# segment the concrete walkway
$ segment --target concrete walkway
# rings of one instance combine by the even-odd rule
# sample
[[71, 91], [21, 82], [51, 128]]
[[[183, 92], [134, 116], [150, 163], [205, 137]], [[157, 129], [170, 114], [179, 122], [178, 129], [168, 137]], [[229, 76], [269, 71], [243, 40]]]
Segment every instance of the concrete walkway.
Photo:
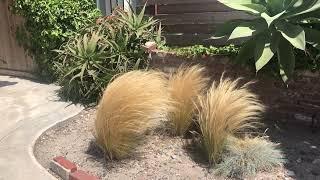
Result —
[[36, 160], [33, 155], [33, 146], [36, 140], [41, 134], [44, 131], [53, 125], [59, 122], [67, 119], [77, 114], [82, 110], [82, 106], [76, 106], [69, 103], [59, 101], [59, 100], [55, 93], [58, 87], [54, 85], [49, 85], [37, 83], [27, 80], [5, 76], [0, 76], [0, 180], [43, 180], [56, 179], [46, 171]]

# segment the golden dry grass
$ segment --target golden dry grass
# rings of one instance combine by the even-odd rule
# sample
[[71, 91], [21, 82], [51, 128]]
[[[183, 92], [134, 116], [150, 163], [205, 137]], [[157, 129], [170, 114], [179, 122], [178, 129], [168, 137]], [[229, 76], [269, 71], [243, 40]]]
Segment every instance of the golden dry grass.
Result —
[[150, 71], [132, 71], [118, 77], [108, 85], [99, 104], [97, 112], [97, 117], [95, 121], [95, 134], [97, 142], [106, 152], [110, 159], [121, 159], [128, 156], [142, 140], [142, 136], [145, 132], [155, 121], [158, 118], [165, 117], [169, 103], [167, 87], [167, 80], [164, 76], [163, 73]]
[[223, 148], [223, 145], [227, 137], [247, 128], [255, 127], [253, 123], [257, 121], [264, 110], [264, 106], [259, 101], [256, 95], [248, 90], [248, 83], [238, 88], [237, 86], [239, 79], [233, 81], [230, 79], [224, 79], [222, 77], [219, 84], [213, 83], [207, 94], [203, 96], [199, 96], [199, 103], [197, 107], [198, 119], [199, 124], [202, 136], [202, 142], [207, 152], [210, 163], [214, 163], [218, 160]]
[[175, 74], [171, 75], [168, 85], [170, 92], [170, 96], [173, 103], [174, 108], [172, 110], [169, 114], [169, 119], [176, 135], [184, 135], [190, 126], [192, 122], [195, 108], [194, 102], [199, 94], [202, 94], [206, 87], [209, 79], [204, 76], [205, 68], [197, 65], [190, 67], [183, 66], [179, 68]]

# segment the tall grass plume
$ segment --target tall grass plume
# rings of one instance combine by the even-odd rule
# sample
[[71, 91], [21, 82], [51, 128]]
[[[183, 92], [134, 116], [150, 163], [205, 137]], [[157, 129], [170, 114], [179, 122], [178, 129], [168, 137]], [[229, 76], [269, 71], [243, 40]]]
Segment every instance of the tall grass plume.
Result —
[[197, 96], [203, 92], [207, 85], [209, 79], [205, 77], [204, 72], [205, 74], [205, 68], [198, 65], [189, 67], [185, 66], [181, 66], [175, 74], [171, 75], [168, 85], [170, 92], [170, 97], [173, 103], [174, 108], [172, 110], [169, 114], [169, 118], [172, 126], [174, 130], [174, 134], [179, 135], [184, 135], [190, 126], [193, 120], [194, 112], [195, 108], [194, 101], [197, 100]]
[[133, 71], [124, 74], [118, 77], [108, 85], [99, 104], [97, 111], [97, 116], [95, 122], [95, 134], [97, 143], [103, 148], [110, 159], [121, 159], [129, 156], [141, 142], [143, 135], [147, 129], [153, 125], [157, 118], [161, 118], [165, 116], [169, 105], [167, 86], [167, 80], [163, 74], [159, 72], [147, 71]]
[[218, 85], [214, 82], [206, 95], [200, 96], [198, 97], [199, 101], [197, 108], [198, 121], [201, 134], [201, 141], [208, 155], [208, 159], [211, 164], [216, 163], [219, 159], [225, 142], [227, 137], [244, 130], [255, 126], [254, 123], [258, 121], [261, 115], [264, 110], [264, 106], [260, 102], [257, 96], [248, 89], [249, 83], [239, 87], [238, 86], [240, 78], [234, 81], [230, 79], [225, 79], [222, 77]]

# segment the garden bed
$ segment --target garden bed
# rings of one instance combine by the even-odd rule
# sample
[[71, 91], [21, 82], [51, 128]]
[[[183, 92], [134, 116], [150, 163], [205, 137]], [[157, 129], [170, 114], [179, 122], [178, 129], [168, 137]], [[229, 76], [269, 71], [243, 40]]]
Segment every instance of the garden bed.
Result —
[[[109, 161], [105, 159], [104, 155], [94, 143], [94, 138], [92, 134], [93, 124], [95, 117], [95, 109], [88, 109], [76, 116], [53, 127], [44, 133], [38, 140], [35, 146], [34, 152], [38, 160], [45, 168], [49, 168], [49, 163], [52, 158], [56, 156], [63, 156], [79, 165], [79, 167], [104, 179], [218, 179], [221, 177], [216, 177], [208, 166], [208, 163], [203, 160], [200, 154], [195, 153], [193, 149], [187, 146], [181, 138], [168, 136], [164, 131], [153, 131], [148, 134], [145, 143], [137, 149], [137, 153], [128, 159], [120, 161]], [[241, 76], [245, 78], [244, 81], [253, 80], [259, 81], [253, 87], [254, 91], [259, 94], [264, 103], [269, 106], [268, 113], [263, 122], [265, 125], [260, 132], [268, 135], [273, 142], [280, 143], [288, 161], [284, 168], [279, 168], [270, 173], [261, 173], [257, 175], [255, 179], [289, 179], [293, 178], [302, 179], [320, 179], [320, 147], [319, 132], [313, 133], [308, 125], [310, 118], [306, 116], [296, 114], [293, 108], [291, 112], [299, 121], [293, 121], [294, 118], [282, 117], [276, 110], [278, 100], [281, 99], [291, 100], [302, 96], [307, 92], [313, 94], [317, 92], [316, 85], [320, 78], [303, 75], [296, 76], [295, 81], [291, 82], [288, 89], [278, 80], [265, 76], [257, 76], [249, 70], [229, 63], [229, 58], [225, 56], [219, 56], [188, 59], [165, 53], [157, 53], [152, 56], [151, 67], [167, 71], [172, 71], [177, 67], [184, 63], [191, 64], [201, 64], [208, 68], [208, 73], [213, 80], [219, 79], [222, 73], [226, 71], [225, 76], [236, 78]], [[290, 101], [286, 104], [294, 105]]]
[[[166, 133], [157, 131], [147, 135], [146, 143], [138, 148], [137, 153], [131, 158], [120, 161], [109, 161], [104, 158], [104, 154], [94, 145], [94, 138], [92, 134], [92, 127], [95, 116], [95, 109], [90, 109], [84, 111], [80, 114], [66, 121], [59, 124], [45, 132], [38, 140], [35, 146], [34, 152], [37, 159], [43, 166], [49, 170], [49, 163], [52, 158], [56, 156], [64, 156], [68, 159], [76, 163], [80, 168], [85, 170], [104, 179], [220, 179], [214, 175], [208, 167], [207, 163], [202, 159], [201, 155], [197, 154], [192, 149], [185, 146], [182, 139], [166, 135]], [[273, 173], [262, 173], [258, 175], [258, 179], [283, 179], [287, 176], [284, 169], [280, 168]]]
[[[81, 168], [104, 179], [217, 179], [208, 168], [207, 163], [198, 155], [194, 154], [192, 150], [185, 147], [182, 139], [170, 137], [160, 132], [149, 134], [147, 139], [147, 143], [137, 149], [137, 153], [134, 157], [121, 161], [106, 161], [103, 154], [94, 144], [94, 138], [92, 134], [92, 127], [95, 116], [95, 109], [87, 109], [78, 115], [64, 122], [58, 124], [47, 131], [39, 138], [35, 146], [34, 152], [37, 159], [45, 168], [49, 170], [49, 163], [52, 158], [58, 156], [64, 156], [68, 159], [74, 162]], [[285, 152], [288, 162], [283, 170], [281, 167], [272, 173], [263, 173], [258, 175], [256, 179], [289, 179], [293, 178], [302, 179], [320, 179], [320, 173], [319, 165], [315, 160], [320, 158], [320, 142], [318, 138], [319, 134], [312, 134], [308, 128], [301, 127], [301, 124], [294, 124], [282, 125], [271, 122], [264, 128], [268, 129], [267, 134], [271, 137], [272, 141], [281, 143], [281, 149]]]

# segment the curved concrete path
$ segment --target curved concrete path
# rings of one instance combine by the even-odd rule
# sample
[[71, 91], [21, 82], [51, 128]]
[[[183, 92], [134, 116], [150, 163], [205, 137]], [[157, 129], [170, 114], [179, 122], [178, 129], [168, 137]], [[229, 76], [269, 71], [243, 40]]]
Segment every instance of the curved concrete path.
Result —
[[27, 80], [5, 76], [0, 76], [0, 180], [45, 180], [56, 179], [46, 171], [36, 160], [33, 154], [33, 146], [36, 140], [41, 134], [44, 131], [58, 122], [65, 120], [79, 113], [83, 108], [80, 106], [76, 106], [66, 102], [59, 101], [59, 100], [55, 92], [58, 88], [57, 86], [37, 83]]

